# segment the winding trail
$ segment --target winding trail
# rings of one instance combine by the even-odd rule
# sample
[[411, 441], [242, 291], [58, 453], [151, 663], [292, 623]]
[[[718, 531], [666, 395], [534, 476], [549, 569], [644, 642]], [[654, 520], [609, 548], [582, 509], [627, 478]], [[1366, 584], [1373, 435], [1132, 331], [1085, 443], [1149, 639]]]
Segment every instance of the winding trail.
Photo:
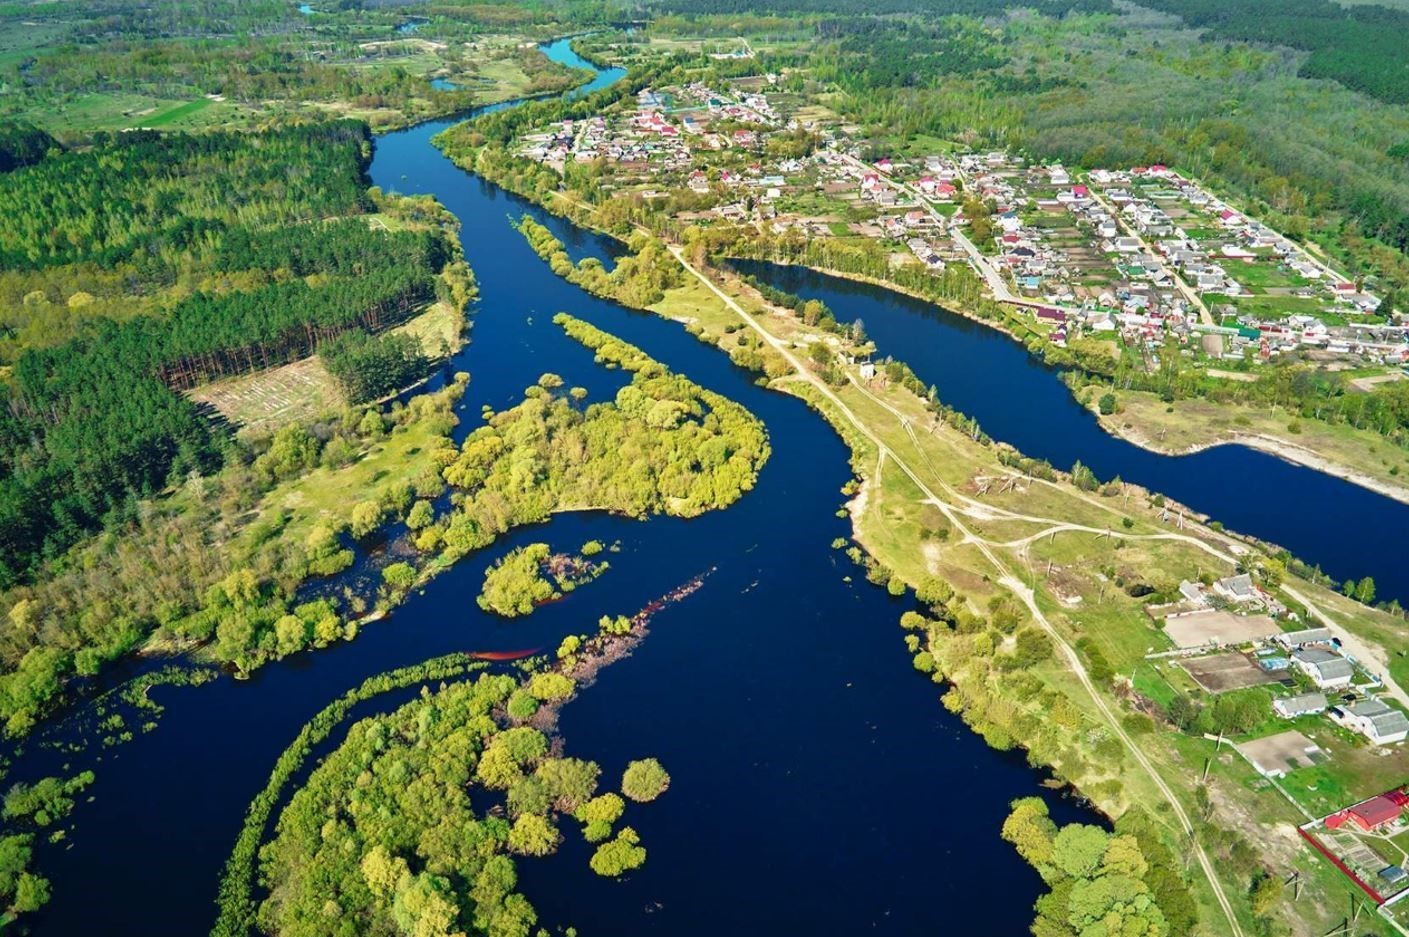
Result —
[[[669, 245], [670, 251], [687, 271], [707, 287], [751, 328], [767, 345], [775, 350], [859, 432], [876, 446], [880, 456], [890, 458], [965, 537], [975, 545], [999, 574], [999, 581], [1023, 601], [1035, 620], [1059, 649], [1063, 658], [1115, 735], [1170, 805], [1226, 918], [1231, 937], [1245, 937], [1233, 908], [1206, 852], [1196, 838], [1194, 826], [1182, 804], [1156, 767], [1127, 733], [1111, 707], [1101, 695], [1074, 649], [1048, 619], [1036, 601], [1035, 592], [994, 553], [994, 545], [970, 531], [960, 518], [965, 512], [950, 502], [940, 498], [908, 463], [854, 414], [838, 395], [794, 354], [788, 344], [765, 329], [756, 319], [701, 271], [688, 262], [680, 246]], [[899, 419], [918, 449], [918, 441], [907, 417], [862, 387], [862, 391]], [[941, 481], [939, 485], [951, 494], [958, 494]], [[1027, 518], [1040, 522], [1061, 523], [1042, 518]]]

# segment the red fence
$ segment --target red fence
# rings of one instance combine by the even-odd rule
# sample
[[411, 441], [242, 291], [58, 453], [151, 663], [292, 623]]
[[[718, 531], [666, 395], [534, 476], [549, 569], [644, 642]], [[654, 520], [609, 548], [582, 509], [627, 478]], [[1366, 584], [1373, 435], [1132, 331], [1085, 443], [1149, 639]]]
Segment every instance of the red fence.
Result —
[[1386, 899], [1373, 889], [1349, 868], [1318, 839], [1304, 828], [1299, 827], [1298, 832], [1318, 851], [1328, 859], [1344, 874], [1363, 890], [1378, 905], [1383, 905]]

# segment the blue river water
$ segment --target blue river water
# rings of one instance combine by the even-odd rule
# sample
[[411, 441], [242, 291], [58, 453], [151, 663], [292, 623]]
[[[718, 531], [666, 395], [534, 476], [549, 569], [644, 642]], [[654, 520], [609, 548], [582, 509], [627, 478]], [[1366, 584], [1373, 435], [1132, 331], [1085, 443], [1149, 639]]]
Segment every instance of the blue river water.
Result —
[[942, 401], [977, 419], [988, 434], [1065, 470], [1080, 459], [1103, 480], [1117, 476], [1167, 495], [1225, 524], [1228, 528], [1273, 542], [1338, 579], [1372, 575], [1382, 599], [1394, 597], [1409, 605], [1409, 576], [1397, 541], [1409, 527], [1409, 506], [1331, 475], [1298, 466], [1257, 450], [1231, 444], [1176, 458], [1151, 452], [1104, 432], [1092, 414], [1079, 405], [1061, 381], [1057, 370], [1032, 357], [1022, 346], [994, 330], [932, 304], [893, 291], [801, 268], [739, 260], [734, 266], [788, 292], [825, 302], [842, 322], [860, 319], [881, 356], [889, 354], [908, 363], [925, 384], [934, 384]]
[[[913, 671], [896, 620], [909, 605], [868, 584], [830, 541], [850, 531], [836, 514], [849, 473], [847, 451], [835, 434], [799, 400], [756, 387], [753, 377], [673, 324], [590, 296], [551, 274], [510, 224], [531, 211], [565, 240], [574, 256], [612, 257], [616, 248], [455, 167], [428, 142], [448, 121], [379, 137], [369, 175], [387, 191], [434, 194], [462, 221], [462, 243], [482, 289], [470, 344], [449, 366], [472, 374], [459, 433], [476, 426], [481, 406], [511, 406], [541, 372], [553, 371], [602, 400], [622, 381], [549, 321], [558, 310], [582, 316], [756, 413], [767, 425], [774, 452], [755, 489], [730, 509], [692, 520], [661, 518], [642, 523], [600, 514], [564, 514], [537, 528], [517, 530], [449, 570], [356, 640], [266, 666], [247, 682], [224, 678], [200, 688], [157, 688], [151, 696], [168, 707], [156, 729], [101, 755], [92, 800], [76, 806], [69, 842], [39, 849], [38, 864], [53, 883], [54, 901], [32, 921], [38, 936], [199, 937], [214, 921], [216, 885], [247, 806], [300, 726], [328, 702], [370, 675], [453, 651], [552, 649], [565, 634], [590, 631], [601, 614], [629, 614], [704, 570], [716, 568], [698, 594], [657, 614], [647, 640], [564, 709], [560, 725], [568, 753], [600, 762], [610, 785], [631, 758], [658, 756], [673, 776], [667, 795], [626, 814], [650, 853], [646, 866], [618, 883], [597, 878], [587, 867], [588, 848], [571, 829], [558, 856], [519, 863], [521, 886], [547, 927], [575, 926], [586, 937], [824, 934], [918, 935], [946, 931], [1007, 935], [1025, 934], [1040, 880], [997, 835], [1012, 798], [1042, 792], [1061, 821], [1096, 819], [1072, 802], [1045, 791], [1020, 754], [994, 752], [938, 703], [941, 689]], [[621, 544], [603, 578], [512, 624], [482, 613], [474, 602], [486, 566], [512, 547], [539, 540], [572, 550], [590, 538]], [[41, 750], [31, 771], [77, 770], [84, 762]], [[384, 710], [409, 697], [410, 691], [369, 701], [358, 714]], [[547, 52], [568, 64], [590, 67], [559, 42]], [[606, 71], [592, 80], [599, 87], [621, 75]]]

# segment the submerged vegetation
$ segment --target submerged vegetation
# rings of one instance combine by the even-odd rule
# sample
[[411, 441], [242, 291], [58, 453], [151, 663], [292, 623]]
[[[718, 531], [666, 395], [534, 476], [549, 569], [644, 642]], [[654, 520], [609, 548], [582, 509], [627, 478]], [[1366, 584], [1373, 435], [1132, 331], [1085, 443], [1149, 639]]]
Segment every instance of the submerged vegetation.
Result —
[[[354, 560], [341, 534], [372, 517], [378, 527], [396, 506], [407, 511], [415, 494], [436, 495], [444, 488], [434, 454], [451, 445], [448, 436], [457, 421], [452, 408], [466, 386], [460, 381], [435, 394], [425, 395], [388, 411], [350, 410], [309, 430], [295, 425], [281, 430], [248, 465], [237, 461], [216, 475], [191, 479], [117, 535], [92, 541], [75, 550], [75, 563], [52, 576], [8, 592], [8, 627], [0, 633], [6, 658], [19, 664], [0, 679], [0, 712], [12, 733], [22, 733], [66, 694], [71, 676], [96, 676], [105, 664], [153, 637], [164, 646], [187, 647], [205, 643], [208, 656], [246, 671], [269, 660], [356, 634], [346, 615], [327, 600], [295, 601], [299, 586], [310, 577], [333, 574]], [[395, 484], [381, 479], [394, 466], [413, 480]]]
[[[5, 585], [0, 714], [18, 735], [112, 659], [152, 639], [248, 671], [263, 663], [354, 635], [370, 602], [384, 612], [441, 569], [515, 527], [575, 509], [691, 517], [738, 502], [770, 456], [766, 430], [753, 414], [584, 321], [561, 313], [554, 323], [632, 381], [605, 402], [549, 373], [457, 444], [455, 407], [468, 378], [403, 406], [361, 407], [422, 377], [434, 353], [408, 336], [380, 334], [437, 299], [461, 313], [474, 288], [452, 236], [436, 221], [408, 229], [365, 184], [366, 128], [327, 124], [241, 135], [100, 137], [69, 149], [29, 126], [0, 135], [0, 188], [39, 207], [0, 220], [0, 292], [8, 300], [0, 351], [6, 365], [0, 427], [0, 585]], [[856, 381], [851, 358], [867, 353], [863, 329], [838, 325], [826, 307], [761, 289], [764, 301], [727, 276], [721, 280], [780, 334], [690, 322], [690, 329], [828, 414], [868, 475], [869, 515], [867, 577], [899, 598], [913, 584], [924, 610], [902, 618], [915, 670], [947, 684], [942, 701], [997, 749], [1026, 748], [1030, 762], [1052, 765], [1116, 818], [1113, 829], [1052, 823], [1041, 800], [1020, 800], [1002, 833], [1047, 883], [1033, 931], [1046, 937], [1183, 934], [1197, 929], [1205, 894], [1188, 858], [1211, 842], [1223, 877], [1251, 885], [1251, 909], [1267, 933], [1268, 881], [1241, 832], [1215, 835], [1210, 787], [1149, 788], [1123, 733], [1149, 734], [1161, 714], [1132, 675], [1150, 636], [1133, 607], [1107, 599], [1106, 582], [1167, 594], [1173, 583], [1133, 583], [1156, 563], [1121, 537], [1153, 538], [1152, 501], [1111, 524], [1096, 499], [1129, 493], [1078, 465], [1067, 478], [990, 440], [973, 420], [946, 407], [899, 361], [879, 361], [869, 388]], [[528, 935], [540, 922], [518, 887], [517, 859], [552, 855], [579, 824], [593, 873], [612, 878], [640, 867], [648, 855], [626, 813], [666, 792], [671, 776], [651, 757], [627, 764], [617, 792], [599, 791], [601, 765], [563, 754], [555, 711], [641, 632], [642, 617], [602, 618], [597, 636], [565, 638], [555, 658], [510, 675], [458, 654], [373, 677], [329, 705], [300, 732], [251, 806], [222, 882], [217, 935]], [[1193, 73], [1223, 67], [1144, 48], [1105, 0], [1040, 0], [1037, 17], [929, 20], [934, 4], [888, 0], [861, 17], [839, 0], [784, 0], [771, 28], [805, 33], [816, 48], [719, 66], [686, 52], [673, 59], [722, 77], [778, 67], [788, 94], [818, 91], [887, 146], [924, 133], [1091, 160], [1181, 158], [1192, 168], [1228, 166], [1256, 123], [1233, 106], [1115, 135], [1099, 112], [1044, 138], [1026, 126], [1035, 113], [1059, 125], [1111, 79], [1156, 63]], [[573, 261], [547, 229], [525, 216], [518, 228], [552, 271], [594, 294], [658, 312], [693, 283], [671, 257], [672, 246], [699, 267], [721, 254], [774, 257], [883, 280], [1007, 323], [960, 264], [933, 278], [866, 246], [722, 229], [669, 230], [636, 201], [597, 194], [598, 222], [629, 237], [630, 252], [613, 265]], [[1347, 195], [1315, 192], [1334, 172], [1276, 138], [1238, 182], [1305, 236], [1347, 233], [1345, 252], [1360, 270], [1405, 279], [1403, 176], [1350, 173]], [[185, 49], [70, 49], [29, 64], [13, 80], [49, 94], [106, 72], [174, 84], [212, 81], [245, 106], [266, 95], [340, 96], [346, 68], [280, 54], [264, 39], [260, 51], [221, 49], [205, 64]], [[263, 371], [316, 352], [351, 404], [344, 413], [249, 441], [226, 434], [182, 394], [220, 375]], [[487, 570], [481, 607], [520, 616], [606, 567], [532, 543]], [[1234, 389], [1402, 435], [1409, 407], [1400, 391], [1352, 402], [1340, 379], [1286, 368], [1274, 381]], [[505, 145], [529, 117], [500, 115], [444, 136], [479, 166], [542, 199], [559, 187], [554, 174], [513, 164]], [[1326, 30], [1304, 39], [1301, 69], [1393, 100], [1403, 77]], [[1285, 39], [1286, 18], [1180, 0], [1152, 2], [1231, 42]], [[17, 785], [4, 800], [5, 821], [41, 829], [66, 814], [91, 775]], [[0, 837], [0, 899], [15, 913], [43, 905], [48, 884], [29, 869], [34, 831]], [[992, 471], [1023, 490], [951, 544], [952, 506], [910, 484], [988, 494], [973, 472]], [[1012, 571], [993, 527], [1028, 523], [1020, 513], [1069, 496], [1062, 548], [1032, 535]], [[353, 87], [360, 107], [420, 114], [421, 77], [368, 67]], [[390, 562], [371, 563], [372, 589], [310, 599], [300, 587], [348, 569], [388, 527], [401, 524]], [[1248, 731], [1266, 700], [1251, 694], [1201, 712], [1176, 695], [1167, 715], [1187, 710], [1189, 727]], [[1060, 595], [1051, 581], [1055, 556], [1068, 583], [1096, 570], [1096, 551], [1066, 545], [1105, 523], [1099, 593]], [[669, 5], [715, 29], [760, 20], [733, 0], [680, 0]], [[432, 9], [447, 21], [535, 23], [548, 16], [538, 5]], [[1181, 373], [1120, 370], [1101, 379], [1178, 396], [1200, 391]], [[400, 706], [359, 720], [325, 759], [309, 762], [358, 704], [396, 690]], [[1365, 49], [1381, 47], [1397, 17], [1349, 12], [1350, 37], [1385, 28]], [[1167, 807], [1198, 796], [1202, 821], [1179, 843]], [[1202, 740], [1194, 733], [1152, 753], [1169, 775]], [[1226, 47], [1223, 54], [1273, 72], [1289, 67], [1256, 48]], [[563, 204], [594, 184], [594, 167], [568, 166]], [[961, 0], [942, 12], [983, 17], [1005, 8], [993, 0]], [[537, 118], [590, 113], [593, 105], [551, 102], [527, 112]], [[1106, 724], [1105, 697], [1147, 708]], [[242, 204], [222, 187], [255, 163]], [[569, 76], [543, 68], [530, 90], [560, 85]], [[1089, 696], [1072, 689], [1072, 669], [1096, 682]], [[523, 49], [523, 75], [542, 64]]]
[[242, 828], [223, 874], [218, 898], [219, 916], [212, 933], [213, 937], [240, 937], [247, 934], [254, 923], [255, 905], [250, 893], [254, 883], [257, 854], [271, 815], [286, 786], [319, 744], [346, 718], [355, 705], [392, 690], [454, 678], [488, 666], [463, 654], [454, 654], [373, 676], [328, 705], [303, 726], [295, 740], [280, 756], [265, 787], [249, 806]]

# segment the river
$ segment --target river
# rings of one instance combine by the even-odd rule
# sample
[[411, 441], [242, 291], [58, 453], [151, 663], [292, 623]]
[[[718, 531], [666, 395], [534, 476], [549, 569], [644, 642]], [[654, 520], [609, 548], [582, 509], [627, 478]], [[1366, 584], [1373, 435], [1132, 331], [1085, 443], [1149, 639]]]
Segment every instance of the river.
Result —
[[[92, 801], [78, 803], [67, 843], [39, 848], [36, 865], [52, 879], [54, 902], [32, 920], [38, 937], [199, 937], [212, 925], [217, 881], [249, 802], [302, 724], [335, 697], [372, 674], [453, 651], [555, 647], [562, 635], [590, 630], [601, 614], [628, 614], [708, 567], [718, 567], [698, 594], [657, 614], [647, 641], [564, 709], [561, 724], [569, 754], [599, 761], [610, 784], [632, 757], [658, 756], [674, 779], [667, 795], [626, 815], [650, 853], [645, 867], [619, 883], [600, 879], [587, 868], [588, 849], [573, 831], [554, 858], [519, 861], [522, 888], [547, 926], [575, 925], [585, 937], [756, 935], [784, 933], [915, 935], [945, 931], [1024, 935], [1040, 880], [997, 835], [1011, 799], [1043, 791], [1021, 754], [994, 752], [939, 704], [940, 689], [913, 672], [896, 619], [909, 605], [870, 585], [830, 543], [850, 530], [836, 514], [849, 473], [847, 451], [832, 431], [798, 399], [756, 387], [753, 377], [667, 321], [590, 296], [551, 274], [510, 225], [525, 210], [549, 225], [575, 256], [610, 257], [616, 248], [455, 167], [428, 142], [447, 120], [379, 137], [369, 175], [383, 189], [436, 195], [461, 221], [463, 246], [482, 288], [471, 342], [450, 365], [473, 376], [461, 408], [461, 436], [477, 424], [480, 406], [510, 406], [543, 371], [553, 371], [602, 399], [624, 379], [593, 364], [591, 353], [563, 336], [549, 319], [560, 309], [588, 319], [701, 383], [744, 404], [767, 423], [774, 452], [755, 489], [732, 508], [689, 521], [661, 518], [642, 523], [599, 514], [563, 515], [538, 528], [517, 530], [457, 565], [355, 640], [268, 665], [247, 682], [225, 678], [199, 688], [157, 688], [151, 696], [169, 707], [155, 730], [100, 755]], [[474, 601], [486, 565], [513, 547], [540, 539], [569, 550], [592, 538], [622, 544], [604, 577], [524, 620], [506, 623], [480, 612]], [[38, 751], [28, 771], [58, 770], [66, 756]], [[1062, 822], [1093, 817], [1053, 796], [1053, 813]], [[590, 69], [561, 41], [545, 48], [559, 62]], [[406, 698], [409, 691], [369, 701], [358, 713], [383, 710]], [[598, 73], [589, 89], [620, 78], [615, 70]]]
[[977, 419], [991, 436], [1065, 470], [1080, 459], [1104, 481], [1115, 476], [1163, 493], [1241, 532], [1274, 542], [1338, 579], [1373, 576], [1381, 599], [1394, 597], [1409, 605], [1409, 571], [1400, 560], [1398, 538], [1409, 525], [1409, 506], [1344, 480], [1241, 445], [1222, 446], [1183, 456], [1163, 456], [1106, 433], [1059, 379], [1060, 371], [1031, 356], [1024, 347], [993, 329], [932, 304], [890, 290], [797, 267], [738, 260], [734, 266], [788, 292], [825, 302], [842, 322], [860, 319], [881, 356], [889, 354], [907, 362], [925, 384], [934, 384], [942, 401]]

